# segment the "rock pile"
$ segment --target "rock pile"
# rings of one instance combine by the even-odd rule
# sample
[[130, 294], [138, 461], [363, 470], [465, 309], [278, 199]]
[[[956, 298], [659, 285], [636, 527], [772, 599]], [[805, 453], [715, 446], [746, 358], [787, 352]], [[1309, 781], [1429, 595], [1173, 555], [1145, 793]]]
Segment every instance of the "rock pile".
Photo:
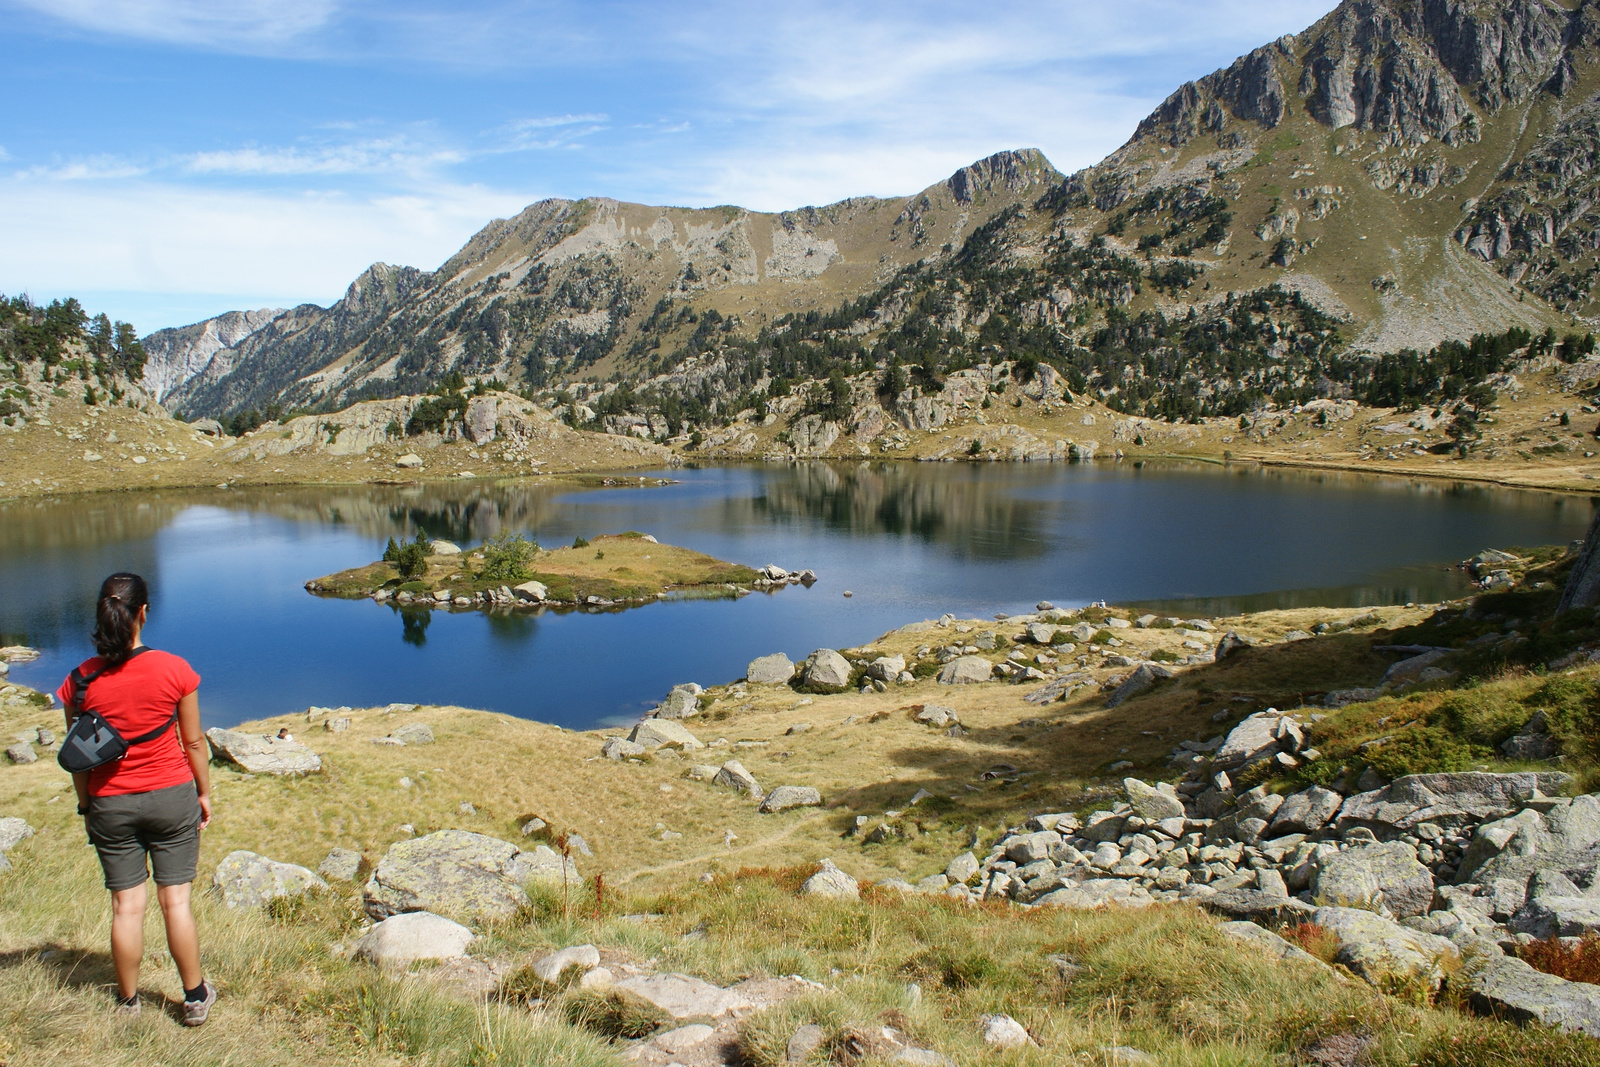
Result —
[[759, 588], [775, 587], [793, 583], [802, 584], [808, 588], [818, 581], [815, 572], [809, 569], [797, 571], [791, 571], [776, 564], [772, 564], [757, 570], [758, 576], [751, 584]]
[[1359, 782], [1312, 787], [1285, 797], [1259, 787], [1236, 792], [1229, 778], [1267, 761], [1287, 767], [1314, 756], [1308, 724], [1271, 711], [1249, 717], [1218, 741], [1180, 750], [1193, 761], [1180, 785], [1125, 779], [1123, 802], [1081, 818], [1071, 813], [1039, 813], [1003, 835], [981, 860], [971, 851], [952, 860], [943, 874], [903, 888], [972, 900], [1008, 900], [1025, 905], [1142, 907], [1157, 902], [1192, 901], [1228, 918], [1269, 928], [1293, 922], [1315, 922], [1338, 939], [1337, 962], [1377, 984], [1399, 978], [1437, 983], [1445, 959], [1465, 956], [1474, 1000], [1516, 1017], [1535, 1018], [1600, 1034], [1600, 987], [1560, 982], [1507, 955], [1521, 940], [1600, 934], [1600, 795], [1556, 797], [1573, 779], [1560, 772], [1418, 774], [1385, 783], [1368, 774]]

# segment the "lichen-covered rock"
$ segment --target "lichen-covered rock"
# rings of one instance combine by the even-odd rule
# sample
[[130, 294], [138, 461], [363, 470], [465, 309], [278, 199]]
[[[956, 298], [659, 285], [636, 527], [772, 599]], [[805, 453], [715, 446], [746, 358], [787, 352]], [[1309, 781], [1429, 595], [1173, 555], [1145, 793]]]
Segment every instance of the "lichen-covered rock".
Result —
[[34, 828], [21, 818], [13, 817], [0, 818], [0, 855], [8, 852], [24, 839], [33, 836], [35, 832]]
[[1317, 832], [1338, 812], [1343, 800], [1339, 793], [1319, 786], [1314, 786], [1306, 790], [1288, 796], [1274, 814], [1267, 836], [1273, 838], [1295, 833], [1309, 834]]
[[642, 756], [648, 751], [643, 744], [623, 738], [612, 737], [606, 740], [602, 745], [601, 754], [606, 758], [616, 760], [622, 760], [632, 757]]
[[946, 685], [976, 684], [989, 681], [993, 673], [993, 664], [983, 657], [972, 655], [958, 657], [945, 664], [937, 677], [938, 683]]
[[359, 851], [343, 848], [333, 848], [319, 865], [318, 874], [325, 878], [340, 881], [352, 882], [358, 877], [365, 862], [363, 855]]
[[806, 660], [801, 669], [801, 683], [807, 687], [825, 690], [842, 691], [850, 685], [852, 670], [849, 661], [834, 649], [818, 649]]
[[1148, 822], [1157, 822], [1170, 818], [1183, 818], [1185, 807], [1169, 783], [1160, 783], [1155, 787], [1135, 778], [1127, 778], [1122, 782], [1128, 801], [1134, 812]]
[[1452, 978], [1452, 988], [1463, 978], [1470, 1002], [1475, 1010], [1520, 1023], [1534, 1022], [1600, 1037], [1600, 986], [1570, 981], [1538, 971], [1523, 960], [1489, 951], [1467, 955], [1461, 970], [1461, 979]]
[[530, 903], [523, 885], [533, 881], [582, 884], [576, 864], [542, 844], [527, 852], [514, 844], [484, 835], [458, 830], [445, 830], [393, 844], [374, 870], [362, 893], [367, 912], [379, 918], [415, 910], [481, 918], [507, 918]]
[[782, 653], [777, 653], [752, 660], [747, 667], [746, 680], [751, 684], [776, 685], [786, 684], [793, 678], [796, 668], [788, 656]]
[[777, 787], [767, 794], [759, 808], [760, 813], [775, 813], [800, 807], [821, 806], [822, 800], [819, 791], [813, 787], [805, 786], [786, 786]]
[[421, 745], [434, 743], [435, 739], [432, 729], [426, 723], [413, 722], [392, 731], [389, 736], [407, 745]]
[[713, 776], [713, 783], [741, 790], [756, 798], [763, 797], [763, 791], [754, 777], [738, 760], [729, 760]]
[[1342, 833], [1355, 826], [1366, 826], [1380, 836], [1408, 833], [1425, 821], [1447, 828], [1503, 818], [1522, 809], [1537, 793], [1553, 797], [1572, 777], [1559, 772], [1497, 774], [1482, 772], [1408, 775], [1397, 779], [1388, 786], [1347, 797], [1335, 820]]
[[1431, 871], [1418, 861], [1415, 849], [1403, 843], [1394, 842], [1351, 848], [1327, 857], [1321, 862], [1312, 879], [1312, 893], [1316, 899], [1332, 904], [1380, 904], [1390, 912], [1401, 917], [1428, 914], [1433, 896], [1434, 880]]
[[817, 872], [805, 881], [801, 888], [802, 894], [832, 898], [859, 899], [859, 884], [854, 878], [836, 866], [831, 859], [825, 859]]
[[1445, 938], [1405, 928], [1370, 911], [1336, 906], [1318, 907], [1311, 917], [1312, 922], [1333, 934], [1340, 941], [1335, 960], [1372, 984], [1381, 987], [1393, 981], [1421, 981], [1436, 986], [1445, 973], [1445, 962], [1459, 955], [1457, 948]]
[[322, 768], [321, 758], [307, 746], [300, 742], [266, 735], [255, 735], [218, 728], [205, 731], [213, 759], [234, 764], [251, 773], [284, 776], [300, 775], [320, 772]]
[[649, 750], [670, 747], [687, 751], [701, 749], [706, 746], [687, 729], [678, 722], [656, 718], [648, 718], [636, 725], [629, 735], [628, 740]]
[[327, 890], [328, 884], [320, 876], [302, 866], [274, 861], [250, 851], [237, 850], [228, 854], [218, 863], [213, 876], [213, 886], [221, 895], [228, 908], [259, 908], [274, 899], [299, 896], [313, 889]]
[[1142, 663], [1117, 687], [1106, 701], [1106, 707], [1114, 708], [1155, 685], [1158, 680], [1172, 677], [1173, 672], [1168, 668], [1152, 663]]

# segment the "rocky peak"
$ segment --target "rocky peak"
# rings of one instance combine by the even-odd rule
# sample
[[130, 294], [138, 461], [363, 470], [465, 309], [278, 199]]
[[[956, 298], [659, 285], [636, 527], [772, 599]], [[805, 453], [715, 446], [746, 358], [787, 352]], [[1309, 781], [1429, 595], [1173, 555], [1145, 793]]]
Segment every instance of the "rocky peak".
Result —
[[[1473, 105], [1492, 113], [1539, 90], [1564, 91], [1574, 79], [1571, 51], [1600, 41], [1600, 20], [1594, 0], [1584, 0], [1571, 12], [1539, 0], [1348, 0], [1298, 37], [1286, 37], [1249, 53], [1227, 68], [1182, 86], [1140, 125], [1133, 140], [1151, 138], [1179, 147], [1202, 133], [1221, 133], [1231, 117], [1271, 129], [1298, 103], [1317, 121], [1335, 129], [1347, 126], [1379, 133], [1395, 144], [1417, 144], [1432, 138], [1455, 144], [1477, 140], [1479, 119]], [[1298, 101], [1285, 88], [1293, 84]]]
[[405, 298], [426, 276], [421, 270], [407, 266], [396, 266], [379, 262], [373, 264], [352, 282], [336, 308], [347, 314], [359, 317], [370, 314]]
[[1039, 149], [1026, 149], [1002, 151], [956, 171], [944, 184], [958, 203], [969, 204], [985, 195], [1000, 190], [1014, 194], [1025, 190], [1035, 183], [1052, 180], [1058, 175]]

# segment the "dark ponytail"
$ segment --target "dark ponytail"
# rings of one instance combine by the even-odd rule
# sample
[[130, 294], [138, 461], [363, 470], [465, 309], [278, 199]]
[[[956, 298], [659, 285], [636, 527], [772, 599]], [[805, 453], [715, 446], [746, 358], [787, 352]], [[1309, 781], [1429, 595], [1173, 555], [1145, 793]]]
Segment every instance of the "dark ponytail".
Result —
[[97, 623], [92, 638], [97, 650], [109, 667], [119, 666], [128, 659], [133, 647], [140, 609], [148, 605], [148, 588], [143, 578], [136, 574], [120, 572], [107, 578], [102, 585], [97, 605]]

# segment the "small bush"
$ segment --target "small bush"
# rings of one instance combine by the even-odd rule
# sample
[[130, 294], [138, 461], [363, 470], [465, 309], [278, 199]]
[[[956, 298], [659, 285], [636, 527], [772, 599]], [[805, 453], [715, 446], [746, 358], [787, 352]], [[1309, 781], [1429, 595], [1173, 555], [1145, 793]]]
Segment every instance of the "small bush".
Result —
[[538, 550], [538, 543], [530, 541], [520, 533], [513, 536], [506, 532], [484, 542], [482, 549], [483, 563], [478, 569], [478, 577], [486, 580], [497, 581], [524, 581], [532, 576], [532, 562]]
[[580, 535], [579, 535], [574, 538], [571, 548], [578, 549], [588, 547], [590, 543], [588, 540]]
[[1590, 934], [1569, 945], [1558, 937], [1518, 946], [1517, 956], [1538, 970], [1566, 980], [1600, 985], [1600, 935]]
[[428, 562], [432, 549], [432, 544], [425, 534], [419, 531], [414, 541], [408, 543], [398, 549], [393, 562], [402, 577], [409, 579], [417, 578], [426, 573]]
[[1332, 964], [1339, 945], [1337, 936], [1323, 927], [1311, 922], [1304, 922], [1288, 926], [1280, 931], [1280, 935], [1287, 941], [1326, 963]]

